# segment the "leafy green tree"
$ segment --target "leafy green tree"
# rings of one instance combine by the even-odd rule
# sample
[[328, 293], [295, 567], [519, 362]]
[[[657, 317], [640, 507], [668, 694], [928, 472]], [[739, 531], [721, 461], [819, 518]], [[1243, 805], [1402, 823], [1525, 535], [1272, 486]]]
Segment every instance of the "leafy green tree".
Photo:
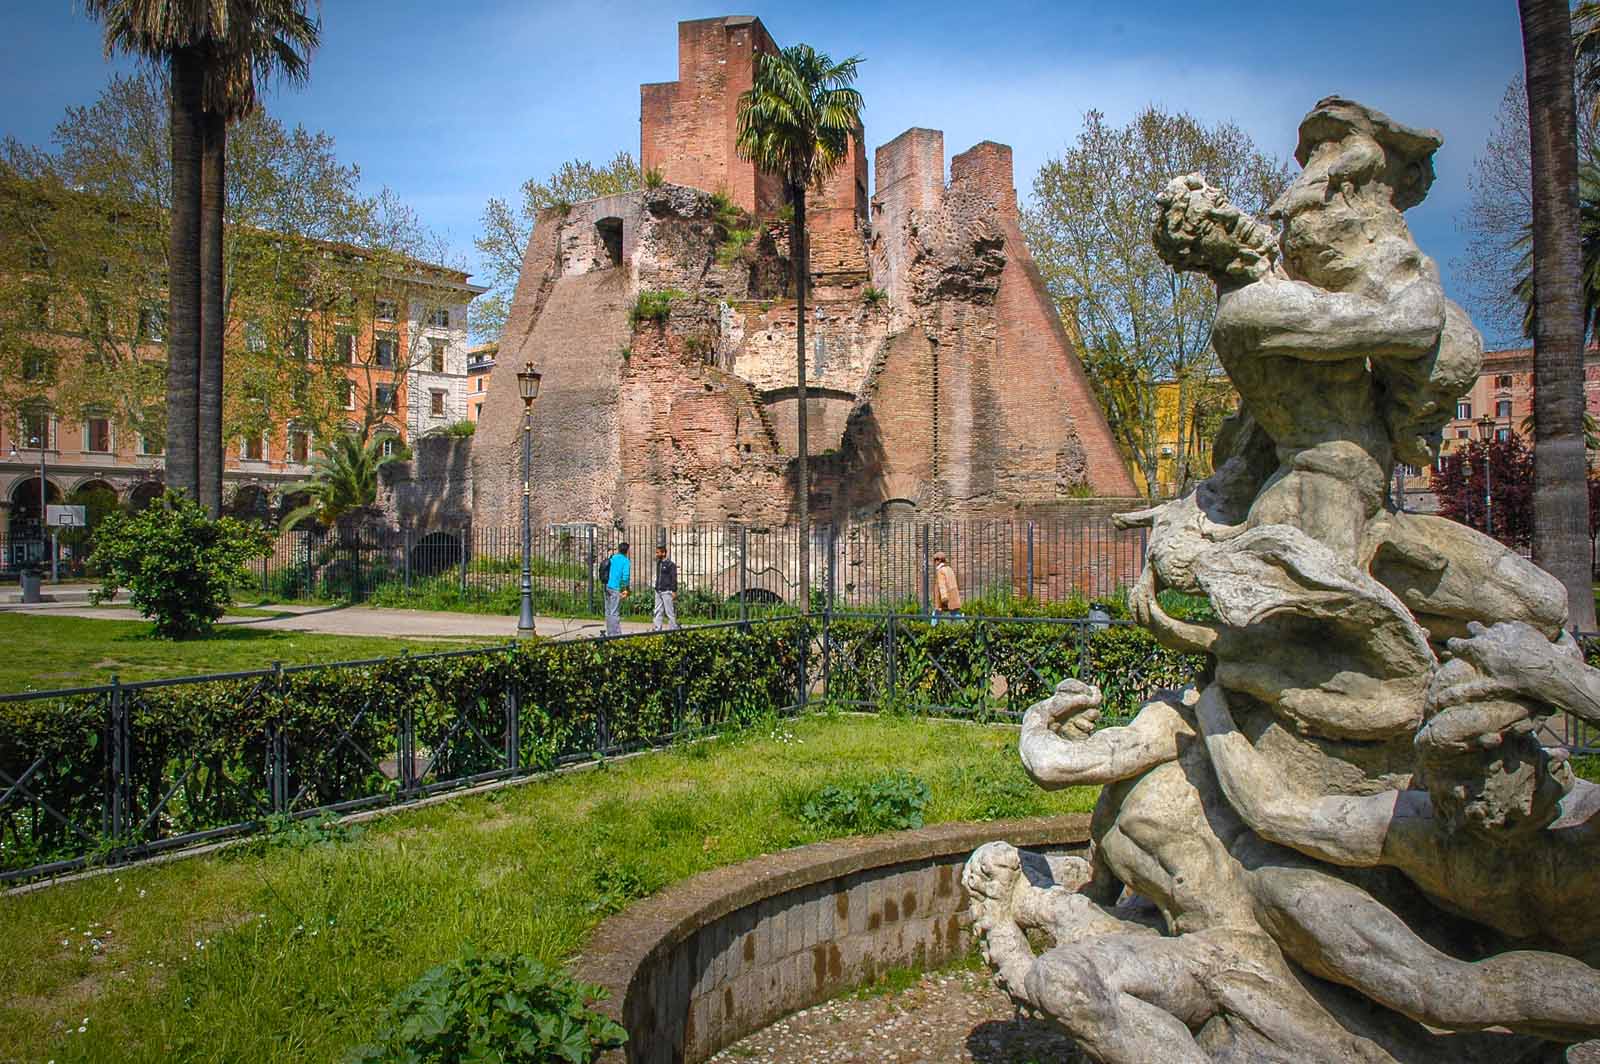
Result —
[[1036, 262], [1064, 320], [1078, 324], [1086, 368], [1116, 437], [1140, 470], [1150, 493], [1155, 494], [1164, 436], [1160, 422], [1157, 382], [1176, 381], [1176, 488], [1181, 491], [1190, 479], [1197, 433], [1215, 418], [1216, 382], [1222, 373], [1209, 338], [1215, 307], [1214, 286], [1198, 274], [1175, 272], [1158, 258], [1150, 239], [1150, 204], [1170, 177], [1198, 170], [1242, 209], [1261, 215], [1290, 181], [1287, 164], [1260, 151], [1244, 131], [1230, 121], [1207, 125], [1194, 116], [1148, 106], [1125, 127], [1111, 126], [1099, 110], [1088, 111], [1079, 137], [1060, 157], [1046, 160], [1033, 184], [1035, 207], [1023, 213], [1023, 229]]
[[313, 463], [313, 476], [284, 489], [290, 494], [305, 494], [310, 500], [286, 514], [281, 521], [281, 528], [292, 529], [304, 518], [312, 517], [326, 527], [336, 526], [342, 518], [373, 506], [377, 499], [380, 469], [399, 458], [399, 454], [384, 455], [384, 437], [375, 435], [370, 438], [358, 433], [341, 433], [324, 445]]
[[553, 207], [566, 208], [584, 200], [623, 193], [640, 187], [643, 178], [632, 154], [621, 150], [607, 163], [598, 167], [585, 160], [574, 159], [563, 163], [543, 182], [530, 177], [520, 188], [520, 202], [514, 207], [504, 199], [490, 198], [481, 217], [482, 232], [473, 240], [485, 263], [490, 291], [477, 298], [472, 305], [472, 328], [475, 336], [486, 341], [497, 339], [504, 327], [528, 242], [539, 210]]
[[790, 247], [797, 312], [796, 358], [797, 376], [798, 514], [802, 547], [799, 561], [801, 589], [810, 589], [809, 485], [807, 422], [805, 310], [806, 286], [809, 276], [809, 251], [806, 230], [806, 193], [811, 187], [819, 187], [847, 159], [852, 139], [862, 136], [863, 97], [853, 86], [862, 58], [853, 56], [838, 62], [804, 44], [795, 44], [775, 54], [758, 53], [752, 87], [739, 97], [735, 142], [739, 156], [781, 179], [793, 214], [790, 224]]
[[1531, 185], [1531, 244], [1534, 359], [1535, 468], [1533, 560], [1563, 582], [1568, 592], [1570, 625], [1579, 630], [1593, 630], [1596, 620], [1590, 557], [1587, 464], [1583, 426], [1585, 313], [1575, 95], [1575, 53], [1569, 0], [1518, 0], [1524, 48], [1530, 139]]
[[244, 564], [269, 550], [270, 536], [257, 526], [229, 518], [211, 519], [187, 493], [169, 491], [158, 501], [137, 514], [110, 513], [97, 528], [90, 564], [102, 573], [102, 584], [92, 595], [95, 601], [115, 595], [120, 588], [129, 588], [131, 602], [146, 617], [154, 621], [156, 634], [168, 638], [191, 638], [206, 634], [232, 601], [232, 588], [248, 577]]

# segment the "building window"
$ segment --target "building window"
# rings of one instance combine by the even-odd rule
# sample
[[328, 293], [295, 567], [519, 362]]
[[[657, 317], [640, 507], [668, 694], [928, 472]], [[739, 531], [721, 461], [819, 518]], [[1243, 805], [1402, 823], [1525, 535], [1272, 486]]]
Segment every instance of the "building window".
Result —
[[289, 352], [294, 356], [304, 361], [310, 358], [310, 327], [309, 322], [303, 319], [298, 319], [291, 322], [289, 326], [288, 339]]
[[27, 447], [37, 449], [48, 449], [51, 444], [51, 414], [47, 409], [37, 408], [25, 409], [20, 415], [20, 442]]
[[309, 460], [310, 446], [310, 436], [307, 431], [295, 429], [289, 432], [289, 450], [292, 462], [299, 464], [307, 464]]
[[48, 291], [42, 288], [33, 288], [28, 291], [26, 298], [26, 320], [29, 325], [42, 328], [49, 326], [50, 312], [50, 299]]
[[333, 350], [333, 361], [337, 363], [350, 364], [354, 362], [355, 343], [356, 339], [354, 331], [346, 329], [340, 329], [335, 332]]
[[477, 393], [482, 393], [484, 389], [484, 382], [485, 378], [483, 376], [479, 376], [474, 379], [474, 391]]
[[448, 308], [438, 308], [430, 311], [428, 317], [428, 324], [432, 326], [448, 328], [450, 324], [450, 314]]
[[381, 447], [381, 456], [386, 457], [393, 456], [399, 448], [399, 442], [397, 437], [391, 434], [383, 436]]
[[247, 460], [256, 461], [265, 461], [267, 456], [266, 444], [263, 436], [251, 436], [244, 439], [241, 452], [241, 457]]
[[1470, 402], [1466, 401], [1458, 401], [1456, 405], [1456, 411], [1455, 418], [1463, 420], [1472, 418], [1472, 406]]
[[138, 336], [141, 341], [157, 343], [164, 342], [166, 334], [166, 308], [158, 304], [148, 304], [140, 309], [138, 323]]
[[1496, 430], [1496, 439], [1501, 442], [1509, 441], [1511, 430], [1505, 427], [1501, 427]]
[[353, 381], [347, 379], [338, 384], [343, 410], [355, 410], [355, 385]]
[[475, 405], [475, 419], [481, 419], [483, 404], [480, 402]]
[[83, 450], [87, 452], [102, 453], [110, 453], [112, 449], [111, 426], [109, 418], [98, 412], [87, 412], [83, 424]]
[[380, 384], [375, 387], [375, 401], [377, 409], [382, 412], [391, 412], [395, 411], [396, 386]]
[[396, 321], [397, 305], [395, 301], [387, 299], [377, 299], [375, 306], [375, 317], [377, 321], [391, 322]]
[[261, 353], [267, 351], [267, 337], [265, 331], [259, 322], [247, 321], [244, 328], [245, 346], [247, 351], [254, 353]]
[[53, 360], [48, 352], [41, 349], [31, 349], [24, 354], [22, 362], [23, 381], [30, 383], [49, 383], [53, 376]]
[[446, 392], [440, 390], [432, 390], [430, 393], [430, 414], [433, 416], [445, 416], [445, 411]]
[[1512, 416], [1512, 401], [1509, 399], [1502, 399], [1497, 401], [1496, 406], [1496, 417], [1509, 418]]
[[1459, 429], [1455, 431], [1457, 440], [1465, 440], [1470, 439], [1469, 430], [1465, 429]]
[[398, 348], [398, 335], [393, 333], [379, 333], [375, 339], [374, 354], [376, 366], [387, 368], [392, 368], [397, 364]]
[[447, 342], [439, 339], [431, 339], [430, 344], [430, 371], [436, 374], [444, 374], [446, 365], [446, 358]]
[[160, 435], [141, 433], [139, 437], [139, 454], [143, 456], [158, 456], [164, 454], [164, 440]]
[[1513, 387], [1513, 376], [1510, 374], [1498, 374], [1495, 379], [1495, 387], [1498, 389], [1509, 389]]

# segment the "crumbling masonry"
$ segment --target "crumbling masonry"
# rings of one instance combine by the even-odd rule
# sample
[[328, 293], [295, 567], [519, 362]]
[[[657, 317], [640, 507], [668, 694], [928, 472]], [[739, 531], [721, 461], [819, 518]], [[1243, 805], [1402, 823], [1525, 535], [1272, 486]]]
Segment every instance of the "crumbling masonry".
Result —
[[[757, 18], [727, 17], [679, 23], [679, 80], [641, 86], [641, 165], [665, 179], [655, 187], [541, 212], [530, 241], [500, 353], [474, 444], [475, 520], [481, 527], [519, 520], [521, 405], [513, 371], [531, 360], [545, 375], [535, 419], [532, 497], [537, 522], [785, 523], [796, 507], [795, 314], [780, 186], [736, 155], [737, 97], [750, 86], [756, 54], [777, 48]], [[942, 133], [912, 128], [876, 150], [876, 193], [868, 201], [865, 150], [858, 134], [849, 159], [808, 203], [814, 319], [808, 323], [808, 425], [813, 460], [812, 513], [818, 523], [884, 516], [1009, 516], [1051, 513], [1073, 496], [1132, 497], [1136, 489], [1022, 238], [1009, 147], [988, 141], [952, 158], [946, 182]], [[669, 308], [660, 322], [630, 314], [642, 293], [656, 294]]]

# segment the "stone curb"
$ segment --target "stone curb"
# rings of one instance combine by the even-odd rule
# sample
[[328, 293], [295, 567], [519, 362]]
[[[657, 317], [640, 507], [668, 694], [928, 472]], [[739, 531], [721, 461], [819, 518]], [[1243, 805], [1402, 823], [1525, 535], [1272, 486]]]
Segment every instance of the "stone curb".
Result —
[[[575, 976], [608, 992], [600, 1009], [625, 1026], [641, 1010], [630, 997], [640, 992], [648, 974], [672, 963], [674, 953], [720, 920], [772, 898], [872, 870], [963, 856], [986, 842], [1003, 839], [1025, 849], [1085, 846], [1089, 838], [1090, 814], [1071, 815], [986, 822], [955, 822], [888, 834], [832, 840], [780, 852], [698, 874], [637, 903], [601, 924], [573, 965]], [[648, 1059], [694, 1059], [679, 1048], [674, 1052], [640, 1042], [661, 1034], [631, 1030], [628, 1051], [604, 1055], [605, 1062]], [[780, 1008], [760, 1018], [760, 1025], [776, 1021], [789, 1010]], [[662, 1026], [671, 1027], [676, 1021], [668, 1016]]]

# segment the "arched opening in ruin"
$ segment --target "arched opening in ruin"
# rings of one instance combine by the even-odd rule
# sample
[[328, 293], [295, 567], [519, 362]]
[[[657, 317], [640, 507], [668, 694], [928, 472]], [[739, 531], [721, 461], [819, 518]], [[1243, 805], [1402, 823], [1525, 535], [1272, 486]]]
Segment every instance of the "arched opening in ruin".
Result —
[[622, 265], [623, 259], [623, 221], [617, 217], [606, 217], [596, 221], [595, 225], [599, 246], [603, 253], [598, 262], [598, 269], [607, 269]]
[[419, 575], [433, 575], [451, 570], [460, 564], [462, 553], [462, 544], [460, 538], [453, 534], [435, 531], [425, 536], [413, 546], [410, 559], [412, 571]]
[[[775, 592], [765, 588], [756, 587], [747, 589], [742, 593], [746, 604], [759, 605], [779, 605], [783, 603], [783, 598]], [[729, 596], [727, 602], [736, 603], [740, 600], [740, 593], [736, 592]]]
[[224, 509], [226, 515], [263, 524], [269, 523], [270, 518], [270, 497], [267, 489], [260, 485], [240, 485]]

